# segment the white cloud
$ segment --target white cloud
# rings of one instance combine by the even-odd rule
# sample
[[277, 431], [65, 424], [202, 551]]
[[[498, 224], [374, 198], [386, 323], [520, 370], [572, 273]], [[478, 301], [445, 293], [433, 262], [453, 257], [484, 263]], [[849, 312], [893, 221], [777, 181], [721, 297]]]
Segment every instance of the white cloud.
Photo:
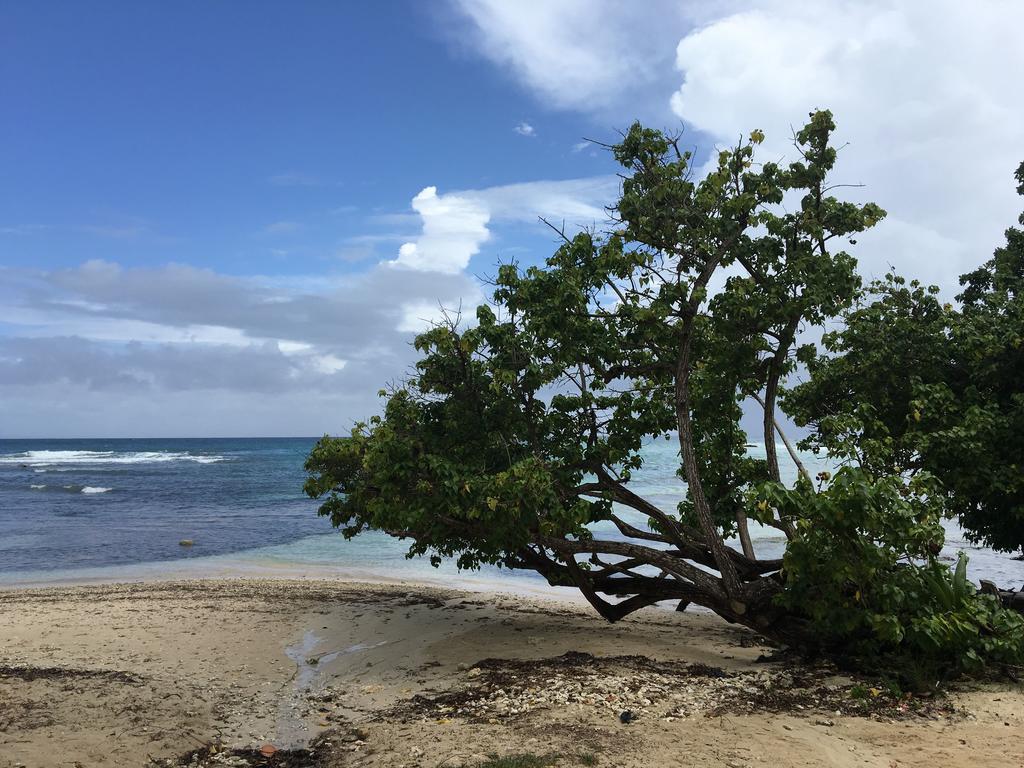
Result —
[[723, 17], [682, 38], [677, 48], [677, 65], [685, 80], [672, 98], [673, 110], [686, 122], [725, 142], [757, 126], [770, 136], [762, 156], [794, 158], [790, 126], [799, 126], [811, 108], [829, 107], [837, 117], [839, 143], [849, 142], [840, 152], [835, 181], [866, 184], [863, 190], [840, 190], [849, 197], [879, 202], [891, 215], [854, 250], [867, 272], [878, 274], [891, 264], [924, 280], [952, 287], [958, 274], [987, 258], [1016, 214], [1020, 201], [1013, 193], [1012, 172], [1024, 153], [1024, 100], [1019, 99], [1019, 73], [1024, 71], [1024, 50], [1015, 39], [1024, 22], [1024, 5], [1017, 3], [899, 3], [879, 2], [798, 4], [769, 2]]
[[315, 356], [312, 359], [313, 365], [318, 372], [323, 374], [330, 375], [338, 372], [346, 367], [347, 361], [343, 360], [331, 354]]
[[679, 38], [678, 25], [683, 17], [682, 4], [671, 0], [645, 0], [640, 10], [636, 4], [605, 0], [519, 0], [513, 3], [506, 0], [454, 0], [454, 5], [473, 31], [459, 37], [468, 40], [481, 55], [510, 70], [528, 87], [553, 106], [589, 110], [608, 108], [665, 74], [659, 70], [671, 56], [670, 45]]
[[302, 342], [296, 342], [284, 340], [277, 340], [277, 346], [280, 352], [285, 355], [300, 354], [309, 351], [313, 349], [312, 345]]
[[535, 137], [536, 133], [535, 128], [530, 124], [526, 122], [521, 122], [515, 126], [513, 130], [519, 135], [527, 137]]
[[412, 201], [412, 207], [421, 216], [423, 231], [417, 240], [403, 243], [400, 248], [398, 258], [392, 263], [398, 266], [420, 271], [431, 271], [454, 274], [462, 271], [489, 236], [487, 225], [490, 219], [489, 210], [479, 202], [457, 194], [438, 195], [436, 187], [431, 186], [423, 189]]
[[564, 221], [569, 229], [602, 222], [607, 218], [604, 206], [614, 201], [618, 187], [618, 179], [613, 175], [557, 181], [537, 181], [473, 190], [456, 191], [439, 195], [435, 187], [427, 187], [413, 199], [412, 206], [422, 220], [422, 233], [414, 240], [402, 244], [393, 265], [409, 269], [454, 274], [466, 269], [471, 259], [491, 236], [489, 224], [500, 221], [535, 224], [543, 217], [559, 224]]
[[620, 128], [639, 118], [659, 128], [673, 121], [661, 108], [694, 129], [687, 139], [706, 151], [714, 141], [726, 144], [758, 126], [770, 137], [761, 157], [792, 160], [791, 133], [815, 107], [832, 108], [839, 126], [837, 142], [848, 142], [841, 152], [834, 180], [866, 187], [838, 191], [849, 199], [877, 201], [890, 216], [853, 249], [867, 275], [878, 275], [891, 264], [907, 274], [951, 288], [957, 275], [987, 258], [1020, 210], [1011, 174], [1024, 155], [1024, 99], [1019, 98], [1024, 49], [1017, 40], [1024, 25], [1024, 4], [1014, 0], [903, 2], [892, 0], [793, 2], [786, 0], [725, 0], [710, 3], [650, 2], [638, 13], [634, 5], [610, 0], [506, 3], [501, 0], [452, 0], [471, 25], [473, 46], [480, 54], [512, 74], [547, 106], [586, 112]]
[[526, 223], [538, 223], [539, 216], [554, 221], [565, 220], [570, 227], [584, 227], [605, 221], [607, 217], [605, 206], [615, 202], [618, 193], [619, 179], [615, 174], [577, 179], [527, 182], [462, 192], [458, 194], [478, 201], [486, 206], [494, 219]]
[[582, 141], [575, 144], [570, 148], [573, 153], [578, 153], [591, 146], [593, 142], [589, 141]]
[[447, 308], [438, 303], [425, 300], [421, 300], [402, 305], [402, 316], [397, 327], [399, 331], [410, 333], [419, 333], [442, 321], [449, 312]]

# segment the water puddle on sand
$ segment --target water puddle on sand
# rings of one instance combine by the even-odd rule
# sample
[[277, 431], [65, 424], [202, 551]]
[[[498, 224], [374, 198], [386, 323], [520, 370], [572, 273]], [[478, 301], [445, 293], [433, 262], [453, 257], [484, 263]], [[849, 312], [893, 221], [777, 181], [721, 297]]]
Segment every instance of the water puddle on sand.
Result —
[[285, 654], [297, 667], [290, 693], [281, 697], [278, 706], [275, 746], [279, 748], [305, 748], [310, 740], [309, 728], [304, 713], [308, 706], [308, 696], [319, 691], [323, 687], [325, 680], [324, 666], [343, 656], [379, 647], [390, 642], [385, 640], [374, 643], [357, 643], [342, 649], [318, 654], [314, 652], [323, 639], [311, 630], [307, 630], [300, 641], [285, 648]]

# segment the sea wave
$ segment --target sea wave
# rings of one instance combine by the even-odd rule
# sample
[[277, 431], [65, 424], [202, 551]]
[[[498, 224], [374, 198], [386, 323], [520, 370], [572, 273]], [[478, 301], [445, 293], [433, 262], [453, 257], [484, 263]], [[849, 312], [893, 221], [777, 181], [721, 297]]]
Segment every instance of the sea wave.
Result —
[[110, 487], [92, 486], [86, 486], [71, 484], [59, 485], [35, 484], [31, 484], [30, 489], [37, 490], [87, 494], [88, 495], [106, 493], [114, 489]]
[[14, 464], [32, 467], [47, 467], [59, 465], [139, 464], [174, 462], [178, 461], [209, 464], [225, 461], [226, 457], [219, 455], [199, 455], [182, 452], [158, 451], [121, 452], [109, 451], [73, 451], [38, 450], [12, 454], [0, 455], [0, 464]]

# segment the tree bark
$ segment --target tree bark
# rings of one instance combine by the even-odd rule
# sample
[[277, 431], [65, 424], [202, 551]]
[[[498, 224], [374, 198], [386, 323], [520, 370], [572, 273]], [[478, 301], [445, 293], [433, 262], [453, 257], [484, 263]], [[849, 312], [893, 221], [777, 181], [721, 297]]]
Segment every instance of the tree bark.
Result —
[[771, 360], [767, 377], [763, 405], [763, 430], [769, 475], [777, 483], [780, 479], [780, 472], [775, 442], [776, 423], [775, 418], [775, 409], [778, 387], [782, 373], [782, 369], [799, 324], [799, 316], [790, 320], [781, 334], [776, 351]]

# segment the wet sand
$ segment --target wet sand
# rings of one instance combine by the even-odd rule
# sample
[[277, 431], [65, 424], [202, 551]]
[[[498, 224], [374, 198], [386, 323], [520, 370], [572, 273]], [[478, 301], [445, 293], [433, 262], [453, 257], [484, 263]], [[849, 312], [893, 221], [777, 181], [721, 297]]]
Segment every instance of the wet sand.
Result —
[[[549, 757], [554, 765], [652, 766], [669, 765], [730, 766], [1024, 766], [1024, 693], [1018, 685], [994, 684], [964, 686], [943, 701], [858, 700], [855, 682], [825, 668], [812, 670], [763, 660], [773, 652], [749, 632], [709, 615], [650, 609], [616, 625], [606, 624], [577, 602], [399, 584], [366, 584], [336, 581], [240, 579], [67, 587], [0, 591], [0, 767], [176, 765], [182, 755], [209, 746], [282, 749], [272, 759], [232, 757], [222, 750], [193, 761], [194, 765], [286, 765], [286, 750], [319, 742], [304, 764], [320, 766], [466, 766], [482, 764], [491, 755], [530, 754]], [[633, 721], [620, 723], [620, 713], [628, 708]]]

